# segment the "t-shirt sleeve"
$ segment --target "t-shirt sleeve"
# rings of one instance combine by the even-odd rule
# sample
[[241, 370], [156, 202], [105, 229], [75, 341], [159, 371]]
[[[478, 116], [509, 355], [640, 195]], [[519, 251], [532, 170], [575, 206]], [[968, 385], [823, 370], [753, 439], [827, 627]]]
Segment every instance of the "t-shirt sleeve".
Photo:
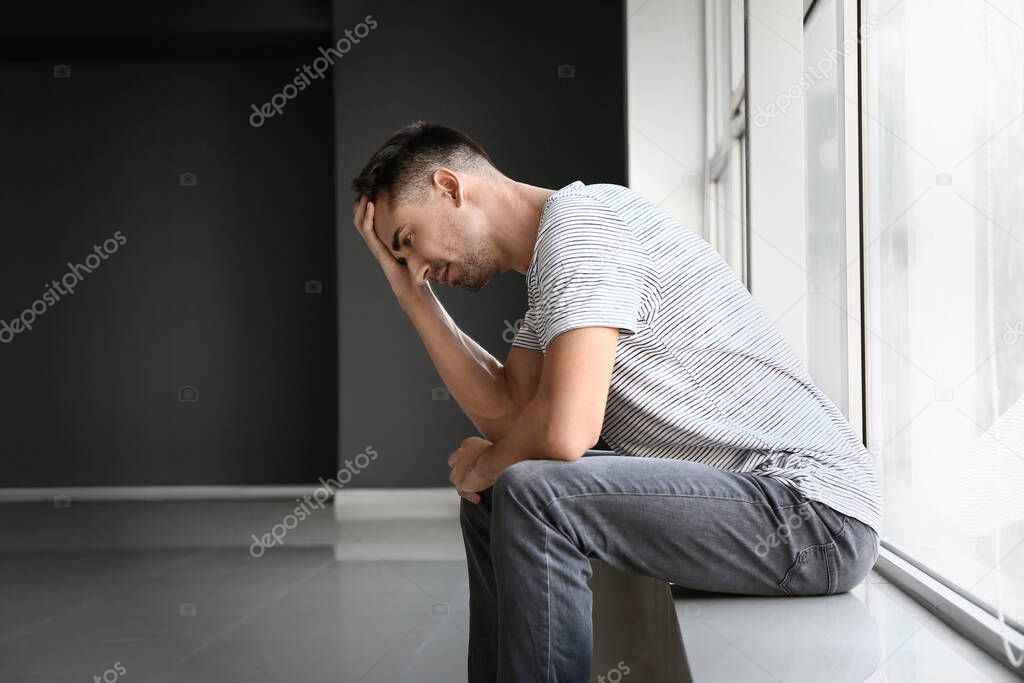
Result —
[[535, 325], [541, 345], [546, 349], [552, 340], [563, 332], [582, 327], [601, 326], [618, 328], [621, 334], [628, 335], [638, 333], [645, 303], [658, 283], [653, 263], [630, 227], [609, 207], [599, 200], [583, 195], [564, 197], [549, 209], [549, 220], [536, 247], [538, 296]]
[[516, 330], [514, 337], [511, 344], [536, 351], [543, 352], [543, 348], [540, 343], [539, 334], [537, 328], [537, 322], [536, 309], [531, 307], [527, 311]]

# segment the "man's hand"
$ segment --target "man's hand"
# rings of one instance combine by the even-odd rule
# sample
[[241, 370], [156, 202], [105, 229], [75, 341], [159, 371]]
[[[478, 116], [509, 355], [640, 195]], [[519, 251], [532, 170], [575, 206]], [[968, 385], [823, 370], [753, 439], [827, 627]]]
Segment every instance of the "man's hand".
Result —
[[416, 284], [408, 268], [400, 264], [395, 256], [377, 235], [374, 229], [375, 206], [364, 194], [354, 207], [353, 222], [382, 269], [397, 299], [401, 302], [415, 296], [430, 293], [429, 282], [421, 286]]
[[459, 448], [452, 452], [448, 459], [448, 464], [452, 469], [448, 479], [454, 484], [459, 495], [473, 503], [480, 503], [479, 492], [493, 485], [495, 479], [487, 477], [476, 465], [481, 455], [494, 446], [492, 442], [482, 438], [473, 436], [463, 440]]

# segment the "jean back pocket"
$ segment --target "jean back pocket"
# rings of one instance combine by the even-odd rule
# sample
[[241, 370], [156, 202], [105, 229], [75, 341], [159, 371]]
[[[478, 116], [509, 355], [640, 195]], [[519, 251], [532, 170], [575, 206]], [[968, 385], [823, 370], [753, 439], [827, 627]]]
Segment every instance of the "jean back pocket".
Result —
[[834, 540], [827, 543], [811, 545], [802, 549], [778, 585], [782, 591], [791, 596], [814, 595], [828, 595], [836, 593], [837, 583], [837, 544]]

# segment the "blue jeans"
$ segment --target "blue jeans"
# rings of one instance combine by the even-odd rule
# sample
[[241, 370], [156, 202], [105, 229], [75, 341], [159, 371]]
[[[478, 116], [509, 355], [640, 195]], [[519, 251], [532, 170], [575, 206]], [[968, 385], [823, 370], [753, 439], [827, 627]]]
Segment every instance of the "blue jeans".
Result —
[[878, 556], [878, 535], [868, 526], [817, 501], [811, 501], [772, 477], [726, 471], [693, 462], [617, 455], [612, 451], [590, 450], [577, 462], [526, 460], [506, 468], [476, 504], [461, 500], [461, 522], [468, 563], [470, 592], [469, 681], [473, 683], [587, 683], [592, 653], [590, 558], [597, 558], [618, 569], [656, 578], [698, 590], [762, 596], [828, 595], [847, 591], [863, 581]]

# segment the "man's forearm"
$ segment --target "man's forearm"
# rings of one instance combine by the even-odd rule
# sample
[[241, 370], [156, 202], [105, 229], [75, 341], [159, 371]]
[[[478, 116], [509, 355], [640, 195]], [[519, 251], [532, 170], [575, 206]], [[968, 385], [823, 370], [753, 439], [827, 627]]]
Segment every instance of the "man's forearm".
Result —
[[493, 479], [505, 468], [517, 462], [528, 459], [575, 460], [595, 444], [586, 443], [575, 435], [568, 424], [556, 424], [552, 417], [552, 410], [543, 397], [535, 397], [518, 415], [504, 437], [480, 457], [475, 465], [486, 478]]
[[424, 288], [424, 293], [400, 303], [418, 332], [431, 359], [452, 395], [466, 415], [480, 431], [483, 437], [493, 441], [505, 434], [509, 425], [519, 412], [508, 391], [502, 364], [458, 327], [431, 290]]

